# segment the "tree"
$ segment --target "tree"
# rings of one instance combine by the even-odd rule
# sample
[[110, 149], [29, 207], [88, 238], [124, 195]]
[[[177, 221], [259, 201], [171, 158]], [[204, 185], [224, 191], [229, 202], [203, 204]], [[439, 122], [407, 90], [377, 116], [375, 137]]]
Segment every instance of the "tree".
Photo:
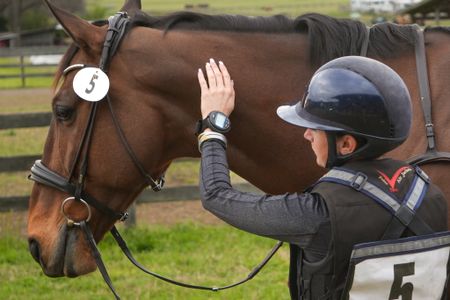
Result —
[[[51, 15], [48, 9], [45, 5], [42, 0], [0, 0], [0, 15], [7, 20], [9, 30], [16, 32], [23, 30], [48, 26], [51, 22]], [[85, 11], [85, 0], [80, 0], [76, 1], [70, 0], [52, 0], [52, 2], [60, 7], [69, 11], [83, 14]]]

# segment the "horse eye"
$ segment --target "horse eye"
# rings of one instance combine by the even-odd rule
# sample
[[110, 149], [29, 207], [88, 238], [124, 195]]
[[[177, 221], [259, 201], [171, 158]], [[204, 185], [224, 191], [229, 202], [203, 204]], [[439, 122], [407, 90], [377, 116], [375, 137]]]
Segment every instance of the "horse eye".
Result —
[[73, 108], [61, 105], [56, 105], [54, 111], [55, 114], [57, 118], [58, 119], [62, 121], [66, 121], [70, 119], [72, 117], [74, 109]]

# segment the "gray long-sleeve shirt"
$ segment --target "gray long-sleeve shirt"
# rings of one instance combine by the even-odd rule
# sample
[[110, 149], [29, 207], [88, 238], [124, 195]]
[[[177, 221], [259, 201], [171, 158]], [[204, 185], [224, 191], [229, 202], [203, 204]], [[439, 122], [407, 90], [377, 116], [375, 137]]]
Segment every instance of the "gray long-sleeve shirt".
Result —
[[224, 146], [218, 140], [208, 140], [202, 144], [202, 151], [200, 185], [201, 197], [204, 208], [231, 225], [243, 230], [259, 235], [294, 244], [305, 249], [312, 258], [318, 259], [326, 255], [331, 234], [329, 215], [325, 202], [318, 194], [310, 193], [297, 193], [278, 195], [260, 195], [242, 192], [233, 189], [230, 182], [228, 165]]

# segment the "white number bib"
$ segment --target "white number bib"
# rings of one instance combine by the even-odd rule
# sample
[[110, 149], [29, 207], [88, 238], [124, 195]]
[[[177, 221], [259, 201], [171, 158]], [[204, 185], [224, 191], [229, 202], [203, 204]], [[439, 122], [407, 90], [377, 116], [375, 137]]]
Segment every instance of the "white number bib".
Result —
[[349, 277], [344, 295], [344, 299], [360, 300], [365, 299], [407, 300], [416, 299], [441, 299], [448, 273], [447, 266], [449, 260], [450, 246], [450, 232], [445, 232], [430, 235], [356, 245], [352, 253]]

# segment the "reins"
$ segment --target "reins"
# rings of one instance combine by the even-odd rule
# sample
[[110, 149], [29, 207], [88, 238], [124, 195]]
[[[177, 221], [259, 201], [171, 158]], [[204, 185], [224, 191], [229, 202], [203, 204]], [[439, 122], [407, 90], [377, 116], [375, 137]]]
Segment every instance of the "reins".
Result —
[[[88, 167], [88, 154], [99, 102], [92, 102], [87, 124], [84, 131], [67, 179], [48, 168], [39, 159], [32, 167], [29, 179], [67, 193], [72, 196], [65, 199], [61, 206], [61, 212], [66, 219], [68, 227], [80, 227], [84, 234], [100, 273], [116, 299], [121, 299], [114, 287], [101, 256], [89, 225], [89, 221], [91, 217], [90, 205], [113, 220], [124, 221], [128, 218], [128, 212], [116, 212], [84, 191], [84, 184]], [[209, 287], [184, 283], [163, 276], [146, 269], [143, 265], [136, 261], [126, 243], [114, 225], [110, 232], [121, 249], [130, 262], [145, 273], [172, 284], [188, 288], [215, 291], [227, 289], [240, 285], [248, 281], [258, 274], [260, 270], [264, 267], [282, 245], [284, 242], [279, 242], [273, 247], [260, 264], [259, 264], [242, 280], [232, 284], [221, 287]], [[108, 69], [111, 57], [115, 54], [124, 35], [129, 21], [127, 14], [122, 11], [108, 19], [109, 25], [100, 60], [99, 68], [106, 73]], [[116, 131], [125, 149], [136, 167], [154, 191], [160, 191], [164, 183], [164, 175], [155, 180], [147, 173], [144, 167], [135, 154], [128, 142], [119, 123], [108, 94], [106, 99]], [[84, 221], [73, 221], [65, 211], [65, 205], [70, 201], [77, 201], [83, 204], [86, 208], [88, 215]], [[64, 70], [63, 75], [73, 70], [82, 69], [89, 66], [82, 64], [74, 64]], [[75, 183], [71, 183], [77, 165], [79, 165], [79, 176]]]

